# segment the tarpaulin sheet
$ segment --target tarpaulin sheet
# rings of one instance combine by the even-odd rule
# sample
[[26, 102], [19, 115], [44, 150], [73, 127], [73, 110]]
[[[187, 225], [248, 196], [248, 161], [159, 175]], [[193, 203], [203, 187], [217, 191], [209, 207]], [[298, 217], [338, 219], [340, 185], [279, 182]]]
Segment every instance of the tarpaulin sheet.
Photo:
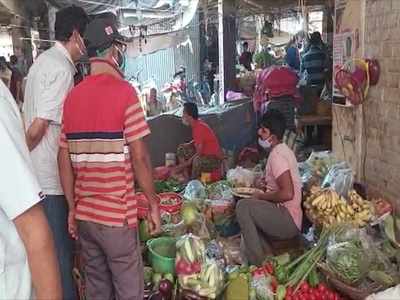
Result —
[[[251, 102], [247, 102], [242, 104], [226, 105], [206, 110], [200, 110], [200, 118], [203, 120], [213, 129], [219, 140], [222, 149], [238, 152], [243, 148], [256, 141], [256, 119]], [[158, 116], [148, 120], [149, 125], [152, 133], [147, 139], [148, 147], [149, 147], [153, 166], [159, 166], [164, 165], [166, 152], [176, 152], [178, 145], [185, 142], [189, 142], [192, 138], [190, 128], [182, 124], [180, 116], [181, 110], [173, 114], [166, 114]]]

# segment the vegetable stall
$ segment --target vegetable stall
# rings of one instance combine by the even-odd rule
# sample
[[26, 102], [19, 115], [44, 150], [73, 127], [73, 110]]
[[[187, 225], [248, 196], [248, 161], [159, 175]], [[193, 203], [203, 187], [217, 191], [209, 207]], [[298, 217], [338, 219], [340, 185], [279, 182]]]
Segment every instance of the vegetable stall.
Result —
[[249, 197], [256, 188], [256, 184], [262, 177], [263, 166], [259, 165], [252, 169], [238, 167], [227, 172], [226, 180], [213, 183], [194, 181], [184, 184], [170, 177], [161, 179], [155, 183], [159, 194], [163, 233], [157, 237], [150, 237], [146, 218], [146, 198], [139, 194], [140, 239], [143, 247], [145, 288], [145, 299], [157, 300], [186, 299], [266, 300], [373, 299], [400, 299], [400, 245], [395, 235], [400, 219], [396, 217], [389, 202], [381, 198], [370, 199], [355, 185], [352, 171], [345, 162], [338, 161], [328, 152], [312, 153], [308, 160], [298, 165], [303, 183], [303, 209], [305, 217], [303, 235], [304, 242], [301, 248], [291, 249], [279, 255], [267, 257], [262, 266], [251, 266], [246, 263], [240, 239], [240, 229], [235, 217], [235, 204], [243, 198]]

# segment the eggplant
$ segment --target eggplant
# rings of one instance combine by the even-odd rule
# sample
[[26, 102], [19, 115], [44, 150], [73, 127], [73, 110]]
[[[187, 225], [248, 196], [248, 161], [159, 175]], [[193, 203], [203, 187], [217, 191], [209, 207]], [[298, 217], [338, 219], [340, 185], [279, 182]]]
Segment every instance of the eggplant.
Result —
[[165, 300], [163, 296], [160, 292], [159, 293], [158, 291], [150, 295], [151, 296], [147, 299], [152, 300]]
[[172, 298], [173, 291], [174, 287], [171, 281], [167, 279], [164, 279], [160, 281], [159, 286], [159, 291], [162, 295], [165, 300], [171, 300]]

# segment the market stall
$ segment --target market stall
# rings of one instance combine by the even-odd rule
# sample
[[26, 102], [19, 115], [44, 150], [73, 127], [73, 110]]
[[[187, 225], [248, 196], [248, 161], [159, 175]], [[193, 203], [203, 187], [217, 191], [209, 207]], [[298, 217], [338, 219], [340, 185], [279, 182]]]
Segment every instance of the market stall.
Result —
[[241, 200], [249, 197], [257, 188], [257, 183], [263, 174], [263, 161], [250, 170], [239, 166], [228, 171], [225, 180], [212, 183], [207, 182], [206, 177], [183, 184], [165, 174], [156, 180], [156, 189], [159, 194], [163, 233], [156, 237], [150, 237], [146, 217], [146, 199], [143, 194], [139, 194], [139, 232], [143, 250], [146, 299], [224, 299], [228, 300], [263, 299], [366, 299], [400, 299], [399, 288], [394, 286], [400, 284], [400, 244], [396, 237], [400, 219], [395, 217], [390, 203], [379, 197], [370, 198], [360, 185], [354, 182], [353, 171], [346, 162], [337, 160], [330, 152], [315, 152], [306, 161], [298, 165], [303, 183], [303, 208], [306, 219], [303, 223], [302, 242], [280, 251], [279, 246], [274, 251], [275, 256], [268, 256], [261, 266], [248, 265], [241, 245], [240, 230], [235, 214], [235, 207]]

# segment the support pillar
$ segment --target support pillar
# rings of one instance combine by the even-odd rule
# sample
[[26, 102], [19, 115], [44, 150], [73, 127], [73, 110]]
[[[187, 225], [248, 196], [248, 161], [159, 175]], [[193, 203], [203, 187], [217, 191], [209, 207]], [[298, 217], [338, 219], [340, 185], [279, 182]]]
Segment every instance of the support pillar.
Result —
[[237, 34], [236, 29], [236, 0], [218, 0], [218, 15], [219, 59], [219, 104], [224, 104], [226, 92], [234, 87], [236, 58], [236, 38]]

